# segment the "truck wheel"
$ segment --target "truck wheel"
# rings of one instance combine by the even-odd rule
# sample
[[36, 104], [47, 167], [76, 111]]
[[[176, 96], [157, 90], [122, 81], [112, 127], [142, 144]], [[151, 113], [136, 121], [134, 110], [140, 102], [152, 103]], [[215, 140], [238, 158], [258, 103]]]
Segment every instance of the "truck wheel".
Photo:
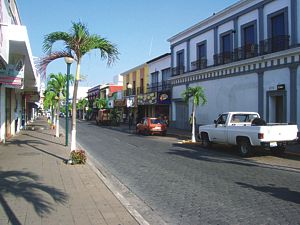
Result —
[[274, 155], [280, 155], [284, 153], [286, 149], [286, 147], [284, 146], [276, 146], [278, 147], [274, 147], [270, 148], [271, 153]]
[[253, 147], [252, 147], [250, 142], [248, 141], [250, 140], [241, 140], [239, 143], [239, 152], [242, 157], [246, 157], [250, 156], [253, 152]]
[[205, 148], [210, 148], [211, 146], [211, 142], [210, 141], [207, 133], [205, 133], [201, 135], [202, 139], [202, 146]]

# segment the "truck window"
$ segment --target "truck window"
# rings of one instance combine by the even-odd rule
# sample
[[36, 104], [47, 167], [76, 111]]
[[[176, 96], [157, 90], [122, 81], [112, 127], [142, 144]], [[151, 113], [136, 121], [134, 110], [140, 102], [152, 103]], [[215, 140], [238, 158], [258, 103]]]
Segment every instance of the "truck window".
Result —
[[234, 114], [231, 119], [231, 123], [245, 123], [249, 122], [248, 123], [252, 122], [253, 119], [259, 117], [255, 114]]
[[225, 124], [226, 120], [227, 120], [228, 114], [221, 114], [217, 120], [217, 124]]

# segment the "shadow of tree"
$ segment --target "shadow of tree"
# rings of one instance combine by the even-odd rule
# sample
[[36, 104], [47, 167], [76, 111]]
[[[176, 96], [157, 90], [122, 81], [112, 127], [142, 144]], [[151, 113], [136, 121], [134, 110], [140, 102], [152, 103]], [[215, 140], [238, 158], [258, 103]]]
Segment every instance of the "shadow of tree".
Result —
[[60, 159], [64, 161], [66, 161], [66, 159], [60, 156], [56, 155], [52, 153], [37, 147], [37, 145], [46, 145], [42, 142], [37, 140], [21, 140], [16, 139], [8, 141], [5, 145], [9, 146], [10, 145], [16, 145], [20, 147], [26, 145], [32, 148], [41, 152], [52, 156], [56, 158]]
[[61, 204], [65, 204], [69, 198], [67, 194], [54, 187], [47, 186], [39, 182], [39, 177], [33, 173], [29, 172], [17, 171], [0, 171], [0, 202], [11, 223], [17, 225], [21, 224], [14, 213], [9, 206], [4, 197], [4, 196], [9, 194], [20, 198], [24, 198], [27, 202], [32, 204], [37, 214], [41, 216], [45, 214], [49, 214], [53, 209], [53, 205], [50, 201], [46, 200], [43, 195], [44, 193], [48, 195], [52, 198], [54, 202]]
[[270, 184], [267, 186], [257, 186], [241, 182], [235, 182], [242, 187], [255, 190], [261, 192], [267, 193], [272, 196], [285, 201], [292, 202], [298, 204], [300, 204], [300, 192], [290, 190], [289, 188], [283, 187], [275, 187], [275, 185], [271, 184]]

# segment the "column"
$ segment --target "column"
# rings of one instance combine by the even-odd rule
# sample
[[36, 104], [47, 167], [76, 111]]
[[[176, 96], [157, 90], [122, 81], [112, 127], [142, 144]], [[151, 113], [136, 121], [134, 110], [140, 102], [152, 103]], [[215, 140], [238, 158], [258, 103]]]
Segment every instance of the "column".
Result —
[[264, 117], [264, 70], [263, 72], [262, 70], [257, 72], [258, 78], [258, 112], [263, 119]]
[[296, 124], [297, 122], [297, 71], [298, 65], [296, 64], [289, 66], [290, 74], [290, 122]]
[[298, 34], [298, 28], [297, 11], [297, 0], [290, 0], [291, 10], [291, 34], [290, 32], [291, 38], [291, 45], [293, 46], [297, 44], [298, 42], [297, 38]]
[[6, 109], [5, 102], [5, 87], [3, 87], [0, 83], [0, 127], [1, 125], [0, 134], [0, 141], [3, 141], [5, 144], [5, 128], [6, 130], [5, 124], [6, 126], [5, 119], [5, 107]]
[[186, 69], [187, 68], [186, 72], [189, 72], [190, 70], [190, 40], [187, 40], [187, 47], [186, 45], [187, 51], [186, 52], [187, 56], [186, 59], [187, 57], [186, 61], [187, 65]]

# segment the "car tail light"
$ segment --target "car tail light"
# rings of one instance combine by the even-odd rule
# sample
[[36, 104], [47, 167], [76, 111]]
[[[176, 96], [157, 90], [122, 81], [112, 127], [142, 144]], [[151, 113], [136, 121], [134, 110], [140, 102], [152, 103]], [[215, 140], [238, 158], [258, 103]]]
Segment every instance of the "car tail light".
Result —
[[264, 133], [258, 133], [258, 139], [264, 139]]

